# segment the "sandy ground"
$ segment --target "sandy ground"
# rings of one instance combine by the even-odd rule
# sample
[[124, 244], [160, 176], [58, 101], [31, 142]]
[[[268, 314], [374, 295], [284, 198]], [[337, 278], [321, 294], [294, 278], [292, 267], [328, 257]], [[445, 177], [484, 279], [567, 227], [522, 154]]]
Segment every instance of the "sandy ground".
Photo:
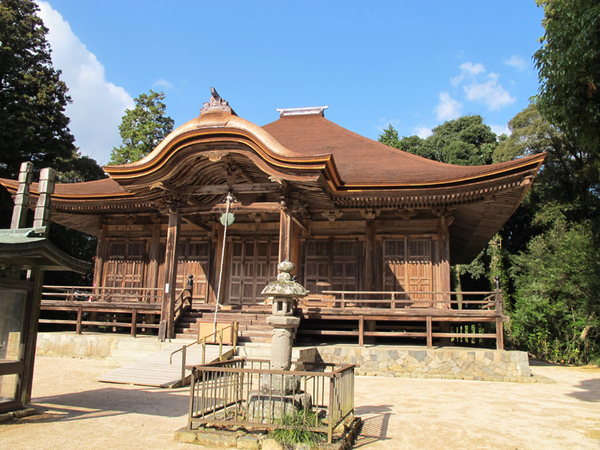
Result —
[[[571, 368], [555, 366], [534, 366], [532, 371], [557, 383], [510, 383], [370, 377], [357, 377], [355, 398], [356, 414], [364, 419], [363, 432], [355, 447], [366, 450], [385, 449], [591, 449], [600, 450], [600, 370], [596, 368]], [[185, 389], [169, 390], [99, 383], [94, 378], [112, 369], [98, 360], [37, 357], [32, 405], [43, 414], [0, 425], [0, 449], [68, 450], [72, 449], [101, 450], [162, 450], [199, 448], [173, 441], [174, 430], [185, 426], [189, 392]]]

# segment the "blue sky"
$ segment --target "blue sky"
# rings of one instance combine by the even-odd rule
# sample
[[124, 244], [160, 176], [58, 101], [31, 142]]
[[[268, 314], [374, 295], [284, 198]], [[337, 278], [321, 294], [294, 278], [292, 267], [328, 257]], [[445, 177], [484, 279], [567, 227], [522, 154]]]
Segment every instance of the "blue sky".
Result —
[[105, 165], [113, 147], [121, 144], [118, 128], [126, 108], [133, 108], [133, 98], [152, 89], [166, 93], [167, 112], [178, 126], [197, 116], [202, 104], [209, 99], [211, 85], [244, 118], [261, 126], [278, 119], [277, 108], [329, 105], [325, 118], [374, 140], [390, 122], [404, 136], [425, 135], [435, 126], [464, 114], [480, 114], [496, 133], [506, 131], [507, 122], [529, 104], [529, 98], [537, 93], [539, 83], [531, 57], [540, 46], [542, 11], [533, 0], [507, 0], [285, 1], [119, 0], [51, 0], [38, 3], [49, 34], [55, 68], [61, 69], [74, 102], [67, 109], [76, 143], [82, 151]]

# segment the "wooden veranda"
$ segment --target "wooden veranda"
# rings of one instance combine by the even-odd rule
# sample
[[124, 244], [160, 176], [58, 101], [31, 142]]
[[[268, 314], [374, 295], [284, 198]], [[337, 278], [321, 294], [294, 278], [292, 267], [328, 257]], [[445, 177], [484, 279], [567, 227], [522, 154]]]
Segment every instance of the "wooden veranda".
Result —
[[[303, 319], [296, 338], [318, 340], [328, 336], [351, 337], [362, 347], [368, 339], [385, 338], [390, 342], [424, 342], [428, 348], [443, 342], [487, 339], [495, 342], [497, 349], [503, 349], [503, 323], [509, 319], [503, 313], [501, 289], [490, 292], [422, 292], [416, 293], [372, 291], [324, 291], [298, 301], [296, 313]], [[139, 329], [146, 331], [158, 330], [160, 321], [160, 294], [151, 289], [146, 290], [48, 286], [44, 286], [41, 311], [63, 313], [62, 318], [40, 318], [40, 323], [68, 326], [79, 334], [91, 327], [106, 329], [129, 329], [134, 337]], [[182, 336], [198, 336], [200, 322], [212, 321], [214, 305], [203, 302], [194, 302], [190, 291], [185, 290], [179, 293], [176, 305], [176, 329], [180, 330]], [[261, 328], [265, 337], [271, 332], [264, 319], [272, 312], [269, 305], [257, 305], [251, 308], [228, 306], [217, 314], [220, 322], [237, 321], [240, 325], [241, 340], [252, 341], [253, 333]], [[457, 327], [467, 324], [476, 328]], [[493, 331], [488, 330], [493, 325]], [[69, 314], [73, 317], [65, 318]]]

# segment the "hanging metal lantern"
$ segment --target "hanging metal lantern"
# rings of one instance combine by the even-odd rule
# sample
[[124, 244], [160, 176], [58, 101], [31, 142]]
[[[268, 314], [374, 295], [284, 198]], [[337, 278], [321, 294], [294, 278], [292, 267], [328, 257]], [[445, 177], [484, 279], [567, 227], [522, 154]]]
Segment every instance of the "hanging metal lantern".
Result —
[[220, 221], [223, 226], [230, 226], [234, 223], [235, 219], [234, 213], [229, 212], [231, 213], [223, 213], [220, 218]]

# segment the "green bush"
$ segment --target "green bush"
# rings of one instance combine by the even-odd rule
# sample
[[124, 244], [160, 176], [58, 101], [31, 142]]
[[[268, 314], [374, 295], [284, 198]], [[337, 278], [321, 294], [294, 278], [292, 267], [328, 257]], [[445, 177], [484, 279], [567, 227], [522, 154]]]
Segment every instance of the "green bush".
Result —
[[600, 302], [597, 297], [600, 290], [600, 272], [597, 247], [594, 242], [592, 230], [588, 224], [571, 224], [562, 217], [557, 219], [548, 231], [534, 238], [529, 242], [526, 252], [514, 257], [515, 293], [515, 303], [508, 335], [516, 345], [537, 357], [554, 362], [577, 364], [587, 363], [600, 351]]

